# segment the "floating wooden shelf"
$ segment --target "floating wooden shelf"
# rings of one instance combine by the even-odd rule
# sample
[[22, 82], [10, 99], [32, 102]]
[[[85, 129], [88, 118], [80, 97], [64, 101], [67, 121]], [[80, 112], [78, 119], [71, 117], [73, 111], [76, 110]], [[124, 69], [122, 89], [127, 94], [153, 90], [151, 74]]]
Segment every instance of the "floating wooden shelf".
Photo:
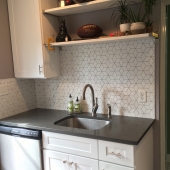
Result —
[[[91, 1], [89, 2], [76, 4], [63, 7], [60, 7], [49, 9], [44, 10], [44, 13], [46, 13], [57, 16], [64, 16], [76, 14], [89, 12], [94, 11], [105, 9], [107, 9], [115, 6], [115, 8], [118, 4], [118, 1], [120, 0], [94, 0], [96, 1]], [[132, 3], [132, 1], [131, 0], [127, 0], [127, 3]], [[137, 2], [139, 2], [142, 0], [137, 0]]]
[[134, 35], [124, 36], [115, 37], [101, 38], [92, 39], [84, 40], [80, 40], [72, 41], [64, 42], [60, 42], [50, 43], [51, 46], [61, 46], [59, 47], [66, 46], [78, 45], [89, 44], [105, 43], [113, 42], [134, 40], [142, 39], [146, 38], [150, 38], [155, 39], [155, 37], [151, 34], [153, 33], [147, 33], [143, 34]]

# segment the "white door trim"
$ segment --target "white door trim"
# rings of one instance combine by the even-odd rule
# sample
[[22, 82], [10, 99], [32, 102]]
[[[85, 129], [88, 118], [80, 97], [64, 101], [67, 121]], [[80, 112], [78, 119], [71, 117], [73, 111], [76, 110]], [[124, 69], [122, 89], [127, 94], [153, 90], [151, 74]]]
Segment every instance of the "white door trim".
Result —
[[161, 147], [160, 145], [161, 159], [161, 170], [164, 170], [165, 168], [166, 151], [165, 148], [165, 93], [166, 95], [165, 90], [165, 73], [166, 55], [166, 35], [166, 5], [170, 5], [170, 0], [165, 0], [161, 1], [161, 35], [160, 52], [160, 141]]

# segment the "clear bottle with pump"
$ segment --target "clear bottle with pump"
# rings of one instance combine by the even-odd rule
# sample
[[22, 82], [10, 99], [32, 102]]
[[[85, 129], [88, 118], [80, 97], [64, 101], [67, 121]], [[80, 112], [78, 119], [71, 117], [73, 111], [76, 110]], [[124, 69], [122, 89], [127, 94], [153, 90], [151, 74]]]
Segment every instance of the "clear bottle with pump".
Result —
[[74, 105], [74, 112], [76, 113], [80, 113], [81, 111], [81, 107], [80, 102], [78, 98], [77, 96], [77, 98]]
[[73, 113], [74, 112], [74, 108], [73, 99], [71, 95], [71, 93], [68, 100], [68, 107], [67, 108], [69, 113]]

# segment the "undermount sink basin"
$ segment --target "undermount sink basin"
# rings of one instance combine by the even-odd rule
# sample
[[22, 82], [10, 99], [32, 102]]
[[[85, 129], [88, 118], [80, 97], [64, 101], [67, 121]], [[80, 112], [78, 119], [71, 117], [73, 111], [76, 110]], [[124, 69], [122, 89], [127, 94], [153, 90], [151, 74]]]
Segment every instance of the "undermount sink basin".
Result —
[[54, 123], [55, 125], [68, 127], [75, 128], [86, 129], [93, 130], [97, 130], [102, 128], [109, 124], [111, 122], [108, 120], [104, 120], [96, 119], [84, 118], [73, 116], [69, 116], [65, 118]]

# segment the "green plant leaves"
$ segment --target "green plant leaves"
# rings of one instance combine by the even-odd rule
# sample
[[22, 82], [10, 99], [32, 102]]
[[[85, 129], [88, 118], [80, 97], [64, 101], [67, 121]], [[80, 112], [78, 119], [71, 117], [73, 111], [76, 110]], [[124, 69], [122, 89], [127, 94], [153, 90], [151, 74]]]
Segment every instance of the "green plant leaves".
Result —
[[111, 17], [111, 21], [113, 21], [116, 25], [126, 23], [130, 22], [129, 21], [129, 20], [127, 16], [124, 14], [127, 14], [129, 9], [127, 3], [126, 5], [126, 0], [120, 0], [118, 3], [118, 8], [114, 10], [113, 11]]
[[[141, 9], [142, 3], [138, 3], [138, 4], [134, 2], [135, 6], [136, 4], [136, 10], [134, 11], [130, 5], [128, 4], [126, 4], [126, 0], [121, 0], [119, 1], [118, 2], [118, 8], [113, 10], [111, 17], [111, 21], [113, 21], [116, 25], [131, 22], [131, 23], [136, 22], [144, 22], [147, 17], [148, 22], [147, 20], [146, 23], [145, 21], [146, 25], [152, 25], [153, 22], [150, 21], [150, 16], [152, 13], [152, 7], [157, 4], [157, 0], [142, 0], [145, 6], [145, 11], [142, 15]], [[134, 12], [136, 11], [138, 12]]]

